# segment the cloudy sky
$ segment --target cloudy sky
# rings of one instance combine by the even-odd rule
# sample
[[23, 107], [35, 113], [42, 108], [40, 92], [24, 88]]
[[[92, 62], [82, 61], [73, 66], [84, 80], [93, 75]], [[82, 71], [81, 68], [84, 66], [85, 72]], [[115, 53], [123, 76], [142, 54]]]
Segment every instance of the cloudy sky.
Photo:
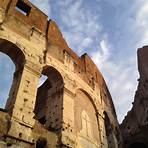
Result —
[[[112, 96], [115, 106], [118, 118], [120, 123], [122, 121], [127, 112], [131, 108], [134, 96], [135, 91], [137, 86], [137, 80], [139, 77], [137, 70], [137, 62], [136, 56], [137, 48], [141, 47], [148, 44], [148, 25], [148, 0], [55, 0], [31, 0], [33, 3], [49, 16], [49, 19], [55, 20], [61, 30], [69, 45], [79, 56], [86, 52], [90, 55], [104, 76]], [[12, 62], [5, 56], [0, 53], [0, 71], [3, 71], [3, 77], [0, 81], [0, 95], [2, 100], [1, 106], [4, 106], [5, 101], [4, 100], [8, 95], [6, 91], [8, 88], [7, 84], [9, 83], [12, 78], [10, 77], [6, 78], [6, 72], [9, 76], [9, 71], [14, 69], [8, 62]], [[8, 64], [3, 64], [6, 60]]]

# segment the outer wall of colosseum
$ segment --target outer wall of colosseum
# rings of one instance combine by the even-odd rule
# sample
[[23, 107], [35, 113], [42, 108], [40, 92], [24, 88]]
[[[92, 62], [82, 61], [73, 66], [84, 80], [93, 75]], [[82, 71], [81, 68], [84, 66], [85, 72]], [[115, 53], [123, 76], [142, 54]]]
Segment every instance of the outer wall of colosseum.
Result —
[[[27, 0], [0, 0], [0, 52], [1, 52], [9, 56], [15, 65], [15, 72], [13, 76], [13, 80], [9, 95], [5, 109], [1, 109], [0, 114], [0, 147], [26, 148], [33, 147], [40, 148], [48, 147], [52, 148], [57, 147], [82, 148], [121, 148], [121, 144], [122, 140], [116, 115], [113, 103], [105, 82], [101, 74], [93, 62], [87, 54], [78, 57], [68, 46], [55, 22], [51, 20], [47, 21], [47, 16]], [[41, 76], [47, 77], [42, 85], [39, 85], [39, 81]]]

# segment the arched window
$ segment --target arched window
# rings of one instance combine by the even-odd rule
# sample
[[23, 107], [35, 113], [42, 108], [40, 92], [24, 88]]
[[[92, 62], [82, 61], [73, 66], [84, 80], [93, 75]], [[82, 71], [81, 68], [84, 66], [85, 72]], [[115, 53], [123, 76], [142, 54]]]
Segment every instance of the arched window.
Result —
[[82, 131], [81, 132], [86, 136], [92, 138], [92, 128], [91, 130], [92, 126], [91, 128], [91, 122], [89, 117], [87, 113], [85, 113], [87, 112], [83, 110], [82, 115]]
[[[21, 78], [23, 69], [25, 61], [25, 57], [23, 53], [20, 48], [19, 48], [14, 44], [6, 40], [2, 39], [0, 39], [0, 71], [1, 75], [0, 86], [0, 99], [4, 101], [0, 101], [3, 102], [0, 106], [4, 108], [5, 103], [6, 104], [5, 109], [10, 113], [11, 113], [14, 105], [17, 93], [18, 87], [19, 89], [19, 85]], [[12, 63], [11, 61], [12, 59]]]

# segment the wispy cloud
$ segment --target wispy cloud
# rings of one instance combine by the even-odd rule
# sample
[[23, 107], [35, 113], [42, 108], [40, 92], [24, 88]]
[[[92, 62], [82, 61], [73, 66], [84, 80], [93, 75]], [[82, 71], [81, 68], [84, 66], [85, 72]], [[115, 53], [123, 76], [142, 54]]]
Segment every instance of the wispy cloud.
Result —
[[111, 45], [108, 45], [107, 41], [103, 40], [100, 43], [100, 49], [102, 49], [95, 52], [91, 54], [92, 58], [96, 64], [101, 70], [105, 78], [112, 96], [113, 97], [113, 101], [115, 105], [117, 113], [118, 118], [120, 122], [121, 122], [123, 118], [129, 109], [131, 108], [133, 99], [134, 97], [134, 93], [136, 89], [137, 84], [135, 78], [137, 77], [136, 66], [136, 56], [134, 59], [132, 55], [128, 60], [124, 61], [124, 59], [120, 59], [120, 61], [116, 61], [111, 60], [111, 58], [114, 54], [112, 53], [113, 51], [110, 46]]
[[102, 68], [105, 63], [107, 62], [111, 52], [107, 46], [108, 46], [106, 41], [105, 40], [101, 40], [103, 41], [100, 41], [100, 48], [98, 50], [91, 53], [92, 58], [96, 64], [99, 68]]
[[35, 3], [33, 4], [39, 7], [37, 8], [39, 8], [46, 14], [50, 17], [51, 13], [51, 9], [50, 0], [29, 0], [33, 3]]
[[112, 95], [120, 123], [127, 111], [131, 108], [133, 99], [137, 84], [136, 80], [138, 76], [136, 65], [136, 49], [148, 43], [148, 2], [145, 0], [108, 0], [95, 0], [91, 1], [87, 0], [65, 0], [61, 1], [47, 0], [30, 0], [49, 16], [49, 18], [56, 20], [65, 37], [68, 42], [70, 47], [76, 51], [79, 55], [86, 52], [92, 57], [99, 69], [101, 69], [109, 87], [111, 94]]

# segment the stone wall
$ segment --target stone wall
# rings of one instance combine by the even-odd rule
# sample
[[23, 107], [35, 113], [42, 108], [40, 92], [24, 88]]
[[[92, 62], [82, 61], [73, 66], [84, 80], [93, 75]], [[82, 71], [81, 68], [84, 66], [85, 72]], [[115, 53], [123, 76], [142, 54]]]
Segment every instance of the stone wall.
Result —
[[125, 147], [129, 148], [133, 148], [134, 146], [139, 144], [139, 147], [148, 147], [148, 131], [147, 133], [148, 127], [148, 46], [146, 46], [137, 50], [139, 51], [137, 52], [138, 56], [138, 68], [140, 76], [139, 80], [138, 80], [139, 82], [137, 90], [135, 96], [132, 109], [128, 113], [121, 125], [121, 130], [123, 135], [125, 146]]
[[[47, 20], [47, 16], [27, 0], [0, 0], [0, 52], [4, 53], [10, 57], [16, 66], [16, 70], [14, 74], [13, 82], [6, 105], [7, 116], [9, 114], [10, 127], [0, 129], [4, 131], [5, 135], [2, 135], [4, 144], [2, 145], [9, 145], [12, 147], [20, 147], [24, 148], [33, 147], [58, 147], [81, 148], [98, 147], [102, 148], [113, 147], [111, 143], [114, 143], [114, 147], [122, 147], [122, 140], [116, 115], [112, 100], [104, 79], [100, 72], [89, 56], [85, 54], [80, 57], [70, 49], [55, 22], [51, 20]], [[47, 77], [46, 81], [39, 87], [39, 80], [42, 74]], [[108, 117], [110, 130], [107, 132], [105, 122], [106, 114]], [[0, 116], [0, 120], [6, 120]]]

